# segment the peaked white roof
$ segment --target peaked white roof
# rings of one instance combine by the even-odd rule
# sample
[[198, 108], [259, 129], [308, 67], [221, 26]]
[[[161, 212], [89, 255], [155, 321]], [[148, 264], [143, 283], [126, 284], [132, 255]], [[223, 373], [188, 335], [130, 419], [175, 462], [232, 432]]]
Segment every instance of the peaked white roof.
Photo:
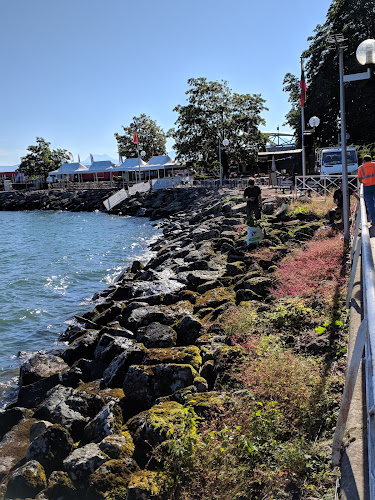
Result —
[[62, 164], [60, 168], [57, 170], [57, 174], [64, 174], [83, 173], [90, 171], [87, 167], [82, 164], [77, 162], [72, 162], [74, 163], [68, 163]]
[[95, 161], [90, 165], [88, 167], [88, 171], [89, 173], [96, 172], [103, 172], [107, 170], [111, 167], [115, 167], [113, 162], [109, 160], [104, 160], [106, 161]]
[[159, 156], [154, 156], [148, 161], [147, 165], [150, 166], [171, 166], [176, 165], [169, 155], [157, 155]]
[[142, 159], [138, 160], [138, 158], [126, 158], [122, 164], [111, 169], [113, 172], [124, 171], [133, 171], [138, 169], [140, 164], [141, 167], [147, 164]]

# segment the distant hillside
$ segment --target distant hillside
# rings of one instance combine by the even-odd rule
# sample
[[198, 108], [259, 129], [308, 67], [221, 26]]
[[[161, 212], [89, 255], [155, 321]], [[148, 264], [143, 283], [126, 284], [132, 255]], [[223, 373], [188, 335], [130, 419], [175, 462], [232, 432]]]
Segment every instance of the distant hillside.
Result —
[[[105, 154], [100, 155], [98, 154], [93, 154], [94, 161], [111, 161], [115, 164], [119, 163], [118, 162], [118, 159], [114, 159], [109, 156]], [[89, 155], [85, 160], [81, 161], [81, 164], [88, 166], [91, 165], [91, 159]]]

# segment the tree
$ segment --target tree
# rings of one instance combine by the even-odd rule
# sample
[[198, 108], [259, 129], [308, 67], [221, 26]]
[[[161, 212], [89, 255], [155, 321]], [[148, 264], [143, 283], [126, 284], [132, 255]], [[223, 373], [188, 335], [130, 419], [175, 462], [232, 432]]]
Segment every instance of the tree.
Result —
[[[365, 70], [357, 61], [355, 55], [356, 49], [360, 42], [368, 38], [372, 38], [375, 31], [375, 5], [373, 0], [333, 0], [328, 10], [325, 24], [316, 26], [313, 36], [309, 37], [310, 47], [301, 56], [306, 59], [307, 95], [305, 107], [305, 115], [306, 121], [313, 115], [320, 117], [320, 124], [317, 130], [316, 141], [318, 145], [336, 144], [340, 127], [339, 116], [340, 104], [338, 55], [335, 45], [329, 42], [329, 38], [336, 34], [342, 34], [345, 39], [344, 64], [344, 73], [348, 74], [361, 72]], [[375, 83], [373, 79], [353, 82], [345, 85], [345, 96], [347, 131], [350, 135], [350, 142], [356, 144], [367, 144], [375, 141], [375, 117], [372, 112], [375, 104]], [[286, 117], [289, 124], [290, 112]]]
[[225, 138], [229, 139], [229, 144], [223, 153], [229, 160], [239, 163], [254, 164], [258, 150], [265, 147], [265, 135], [258, 130], [259, 125], [265, 123], [260, 114], [265, 109], [263, 100], [259, 94], [254, 95], [233, 93], [226, 81], [213, 82], [201, 77], [196, 79], [192, 78], [187, 81], [190, 88], [185, 92], [188, 97], [188, 104], [184, 106], [178, 105], [173, 109], [179, 115], [175, 123], [176, 127], [167, 133], [175, 140], [174, 148], [177, 152], [177, 159], [194, 161], [201, 154], [206, 164], [213, 165], [218, 159], [218, 142], [220, 137], [221, 141]]
[[55, 170], [60, 167], [63, 162], [68, 161], [69, 157], [67, 154], [67, 150], [64, 149], [50, 150], [50, 143], [40, 137], [36, 137], [36, 145], [30, 145], [27, 149], [30, 153], [23, 157], [18, 170], [20, 172], [28, 177], [33, 177], [40, 176], [46, 178], [49, 172]]
[[134, 135], [137, 130], [140, 151], [146, 151], [146, 157], [149, 158], [153, 156], [166, 154], [166, 135], [162, 129], [157, 123], [144, 113], [137, 117], [133, 117], [133, 122], [127, 127], [123, 126], [124, 136], [117, 133], [114, 134], [118, 144], [118, 151], [120, 155], [129, 158], [137, 156], [137, 150], [136, 145], [134, 142]]

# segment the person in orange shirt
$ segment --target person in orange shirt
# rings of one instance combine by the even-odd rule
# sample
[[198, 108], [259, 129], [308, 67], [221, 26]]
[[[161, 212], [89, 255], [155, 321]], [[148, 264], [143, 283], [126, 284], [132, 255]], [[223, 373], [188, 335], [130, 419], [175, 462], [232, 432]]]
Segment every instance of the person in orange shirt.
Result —
[[371, 156], [365, 155], [363, 158], [363, 164], [359, 167], [358, 172], [358, 177], [359, 181], [363, 184], [364, 188], [364, 197], [368, 213], [372, 224], [375, 225], [375, 162], [371, 161]]

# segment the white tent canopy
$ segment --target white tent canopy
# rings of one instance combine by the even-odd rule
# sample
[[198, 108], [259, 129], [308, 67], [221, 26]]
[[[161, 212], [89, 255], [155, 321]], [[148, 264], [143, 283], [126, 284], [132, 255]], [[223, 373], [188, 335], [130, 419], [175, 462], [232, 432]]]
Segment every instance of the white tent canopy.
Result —
[[107, 160], [105, 161], [95, 161], [90, 165], [88, 167], [88, 172], [86, 173], [99, 173], [107, 171], [110, 169], [110, 171], [113, 171], [114, 164], [111, 160]]
[[153, 156], [149, 161], [148, 160], [147, 167], [153, 167], [154, 169], [163, 168], [167, 168], [180, 167], [180, 165], [175, 163], [171, 158], [169, 155], [161, 155], [157, 156]]
[[131, 171], [136, 171], [139, 169], [139, 165], [142, 167], [146, 165], [146, 164], [142, 159], [138, 160], [138, 158], [128, 158], [124, 160], [124, 161], [121, 165], [117, 166], [112, 169], [111, 168], [112, 172]]
[[74, 163], [68, 163], [62, 164], [60, 168], [56, 171], [52, 172], [49, 173], [52, 174], [57, 175], [70, 174], [77, 174], [88, 173], [89, 171], [88, 167], [85, 166], [80, 163], [76, 162], [72, 162]]

